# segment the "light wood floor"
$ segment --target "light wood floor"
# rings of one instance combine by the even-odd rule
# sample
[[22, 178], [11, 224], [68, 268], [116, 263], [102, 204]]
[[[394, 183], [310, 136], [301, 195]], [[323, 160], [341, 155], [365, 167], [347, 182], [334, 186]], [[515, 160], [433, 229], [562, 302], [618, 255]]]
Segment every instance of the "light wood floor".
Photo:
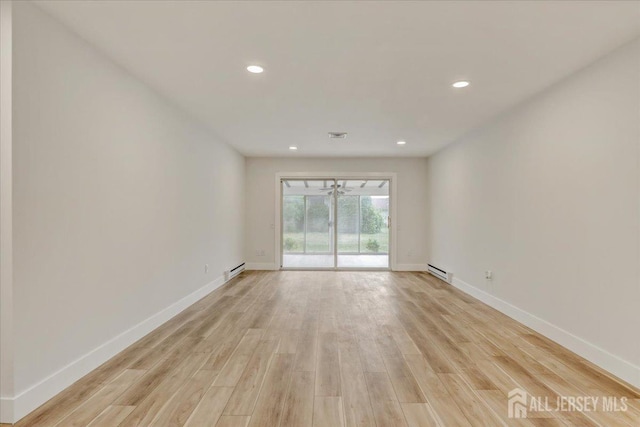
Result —
[[[474, 426], [521, 425], [640, 426], [640, 394], [579, 357], [529, 329], [429, 275], [414, 273], [365, 272], [246, 272], [222, 288], [214, 292], [104, 364], [23, 419], [17, 426], [266, 426]], [[556, 395], [586, 395], [627, 397], [629, 408], [626, 412], [542, 412], [524, 420], [507, 419], [507, 393], [515, 387], [555, 400]]]

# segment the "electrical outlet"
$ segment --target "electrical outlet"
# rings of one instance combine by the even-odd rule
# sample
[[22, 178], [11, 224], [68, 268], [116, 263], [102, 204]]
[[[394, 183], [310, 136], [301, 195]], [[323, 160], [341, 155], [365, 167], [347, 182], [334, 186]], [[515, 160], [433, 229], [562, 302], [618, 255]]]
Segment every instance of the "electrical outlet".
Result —
[[489, 270], [485, 271], [485, 279], [488, 280], [492, 280], [493, 278], [493, 272]]

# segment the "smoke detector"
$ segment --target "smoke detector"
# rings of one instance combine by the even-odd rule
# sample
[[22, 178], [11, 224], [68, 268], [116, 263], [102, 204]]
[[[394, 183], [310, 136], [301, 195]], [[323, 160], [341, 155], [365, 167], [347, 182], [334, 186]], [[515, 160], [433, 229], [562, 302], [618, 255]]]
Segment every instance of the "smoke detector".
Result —
[[345, 139], [347, 135], [347, 132], [329, 132], [328, 134], [330, 139]]

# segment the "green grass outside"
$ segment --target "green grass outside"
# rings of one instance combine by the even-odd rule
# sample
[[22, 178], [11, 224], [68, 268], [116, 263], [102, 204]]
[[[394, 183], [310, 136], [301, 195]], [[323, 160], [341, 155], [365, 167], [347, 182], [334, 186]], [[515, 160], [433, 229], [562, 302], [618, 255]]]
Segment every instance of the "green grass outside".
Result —
[[[379, 245], [378, 253], [387, 253], [389, 250], [389, 234], [387, 229], [382, 232], [375, 234], [360, 234], [360, 253], [376, 253], [366, 247], [368, 241], [373, 240], [377, 241]], [[329, 233], [307, 233], [307, 245], [306, 252], [311, 253], [330, 252], [330, 238]], [[284, 253], [304, 253], [304, 233], [284, 233], [283, 240], [285, 247]], [[358, 253], [358, 234], [346, 234], [338, 233], [338, 253], [353, 252]]]

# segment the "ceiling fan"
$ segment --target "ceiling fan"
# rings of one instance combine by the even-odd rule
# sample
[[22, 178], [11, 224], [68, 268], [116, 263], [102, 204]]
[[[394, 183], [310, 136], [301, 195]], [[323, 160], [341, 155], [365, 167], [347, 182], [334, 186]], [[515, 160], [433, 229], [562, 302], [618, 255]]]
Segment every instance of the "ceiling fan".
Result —
[[335, 184], [321, 188], [320, 189], [321, 193], [326, 191], [328, 195], [333, 195], [334, 191], [334, 190], [338, 189], [337, 190], [338, 195], [343, 195], [347, 192], [353, 191], [352, 190], [352, 189], [341, 186], [343, 185], [337, 184]]

